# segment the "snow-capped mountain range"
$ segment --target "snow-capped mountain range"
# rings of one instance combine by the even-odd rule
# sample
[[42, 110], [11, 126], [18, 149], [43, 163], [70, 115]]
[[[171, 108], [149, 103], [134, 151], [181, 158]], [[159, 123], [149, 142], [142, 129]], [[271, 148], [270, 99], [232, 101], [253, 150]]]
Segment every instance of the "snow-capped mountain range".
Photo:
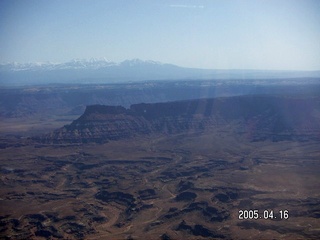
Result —
[[165, 64], [151, 60], [145, 61], [138, 59], [126, 60], [122, 62], [118, 63], [104, 59], [106, 58], [98, 59], [93, 58], [88, 60], [84, 59], [77, 59], [62, 63], [43, 62], [39, 63], [9, 63], [0, 65], [0, 85], [24, 85], [60, 83], [84, 83], [88, 84], [95, 83], [108, 83], [134, 81], [149, 80], [155, 80], [188, 78], [188, 77], [197, 75], [190, 74], [193, 70], [176, 66], [171, 64]]
[[45, 62], [25, 63], [21, 63], [13, 62], [5, 64], [0, 64], [0, 70], [13, 71], [41, 70], [51, 70], [74, 69], [96, 69], [112, 67], [117, 66], [129, 66], [131, 67], [139, 65], [148, 64], [154, 65], [155, 64], [162, 65], [162, 63], [154, 61], [149, 60], [145, 61], [138, 59], [126, 60], [122, 62], [118, 63], [109, 60], [105, 58], [92, 58], [90, 59], [74, 59], [70, 61], [63, 63]]
[[136, 59], [128, 60], [118, 63], [110, 61], [105, 58], [100, 59], [92, 58], [88, 60], [84, 59], [77, 59], [62, 63], [43, 62], [39, 63], [9, 63], [0, 65], [0, 86], [8, 86], [31, 85], [59, 83], [68, 84], [91, 84], [114, 83], [135, 81], [158, 80], [203, 80], [226, 79], [232, 80], [236, 79], [245, 80], [249, 79], [292, 78], [320, 78], [320, 71], [283, 71], [249, 70], [224, 70], [202, 69], [180, 67], [172, 64], [168, 64], [149, 60], [147, 61]]

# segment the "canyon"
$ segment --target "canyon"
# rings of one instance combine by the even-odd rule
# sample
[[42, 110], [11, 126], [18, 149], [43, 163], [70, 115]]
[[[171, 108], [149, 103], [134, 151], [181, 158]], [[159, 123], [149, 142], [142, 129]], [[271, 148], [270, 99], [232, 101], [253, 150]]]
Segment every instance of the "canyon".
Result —
[[[144, 83], [115, 86], [92, 86], [90, 90], [74, 87], [57, 88], [51, 87], [20, 90], [16, 89], [2, 90], [8, 96], [15, 96], [11, 108], [6, 101], [1, 104], [2, 122], [0, 142], [1, 159], [0, 198], [0, 236], [4, 239], [208, 239], [319, 239], [320, 198], [319, 194], [320, 182], [319, 175], [320, 99], [317, 85], [283, 86], [262, 88], [252, 87], [256, 92], [238, 95], [244, 88], [239, 89], [233, 85], [213, 97], [217, 90], [222, 88], [215, 85], [202, 87], [194, 83], [169, 83], [158, 83], [156, 90]], [[75, 97], [80, 95], [99, 100], [84, 107], [81, 102], [86, 98]], [[257, 220], [249, 215], [240, 216], [240, 211], [259, 211]], [[33, 106], [22, 100], [32, 98], [37, 107], [36, 112], [30, 113]], [[45, 105], [53, 106], [45, 111]], [[229, 96], [219, 94], [237, 93]], [[284, 218], [283, 211], [289, 215]]]

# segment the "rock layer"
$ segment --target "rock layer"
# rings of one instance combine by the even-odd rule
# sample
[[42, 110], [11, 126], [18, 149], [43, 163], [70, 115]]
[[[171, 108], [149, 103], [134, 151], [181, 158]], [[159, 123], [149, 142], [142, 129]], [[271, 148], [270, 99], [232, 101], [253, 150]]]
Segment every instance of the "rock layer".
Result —
[[290, 97], [268, 96], [261, 95], [259, 96], [245, 96], [224, 98], [202, 99], [150, 104], [143, 103], [131, 105], [129, 109], [119, 106], [111, 106], [97, 105], [87, 106], [84, 114], [70, 124], [63, 127], [41, 138], [41, 142], [62, 143], [81, 143], [90, 142], [103, 143], [112, 140], [116, 140], [149, 134], [175, 134], [199, 131], [204, 131], [209, 127], [233, 126], [232, 131], [249, 136], [250, 140], [257, 141], [269, 139], [274, 141], [289, 140], [296, 140], [303, 141], [320, 139], [320, 97]]

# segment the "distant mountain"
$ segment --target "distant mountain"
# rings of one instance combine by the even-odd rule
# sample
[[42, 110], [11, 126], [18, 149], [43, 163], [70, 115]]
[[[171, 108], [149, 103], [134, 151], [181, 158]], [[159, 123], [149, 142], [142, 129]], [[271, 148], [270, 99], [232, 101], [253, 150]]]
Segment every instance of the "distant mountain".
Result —
[[17, 62], [5, 64], [0, 65], [0, 70], [3, 71], [9, 71], [13, 72], [22, 71], [49, 71], [54, 70], [77, 69], [98, 69], [100, 68], [113, 66], [117, 64], [106, 59], [105, 58], [101, 59], [92, 58], [88, 60], [84, 59], [75, 59], [68, 62], [62, 63], [43, 62], [29, 63], [15, 63]]
[[53, 63], [49, 62], [39, 63], [24, 63], [26, 64], [12, 63], [4, 64], [0, 65], [0, 86], [49, 84], [56, 83], [64, 83], [68, 84], [73, 83], [87, 84], [100, 83], [111, 83], [135, 81], [156, 80], [180, 80], [197, 79], [201, 80], [218, 79], [256, 79], [283, 78], [320, 77], [320, 71], [287, 71], [243, 70], [221, 70], [203, 69], [187, 68], [181, 67], [171, 64], [167, 64], [154, 61], [145, 61], [138, 59], [127, 60], [117, 63], [104, 59], [91, 59], [87, 60], [81, 59], [77, 59], [63, 63]]
[[134, 104], [129, 109], [119, 106], [92, 105], [87, 107], [84, 114], [70, 124], [39, 139], [43, 142], [56, 143], [83, 143], [90, 142], [103, 143], [112, 140], [124, 139], [143, 135], [158, 134], [182, 134], [191, 132], [202, 132], [209, 128], [213, 128], [219, 131], [230, 131], [234, 134], [246, 136], [250, 141], [262, 141], [266, 140], [277, 141], [287, 140], [292, 141], [299, 141], [320, 140], [320, 118], [316, 113], [320, 111], [320, 97], [286, 97], [262, 95], [255, 96], [244, 96], [224, 98], [203, 99], [147, 104]]

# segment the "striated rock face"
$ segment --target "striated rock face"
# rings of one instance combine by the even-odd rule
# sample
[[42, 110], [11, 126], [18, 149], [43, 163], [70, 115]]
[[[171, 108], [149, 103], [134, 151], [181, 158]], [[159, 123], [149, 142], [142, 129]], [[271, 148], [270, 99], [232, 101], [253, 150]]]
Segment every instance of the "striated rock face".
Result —
[[69, 125], [67, 125], [41, 138], [41, 142], [62, 143], [81, 143], [90, 142], [103, 143], [108, 141], [129, 138], [142, 135], [158, 133], [161, 134], [174, 134], [198, 131], [204, 131], [211, 127], [232, 126], [233, 131], [238, 134], [245, 134], [249, 136], [251, 141], [257, 141], [269, 139], [274, 141], [289, 140], [320, 140], [320, 97], [289, 97], [267, 96], [259, 95], [261, 96], [245, 96], [224, 98], [204, 99], [148, 104], [143, 103], [132, 105], [129, 109], [119, 106], [110, 106], [96, 105], [88, 106], [83, 115]]

